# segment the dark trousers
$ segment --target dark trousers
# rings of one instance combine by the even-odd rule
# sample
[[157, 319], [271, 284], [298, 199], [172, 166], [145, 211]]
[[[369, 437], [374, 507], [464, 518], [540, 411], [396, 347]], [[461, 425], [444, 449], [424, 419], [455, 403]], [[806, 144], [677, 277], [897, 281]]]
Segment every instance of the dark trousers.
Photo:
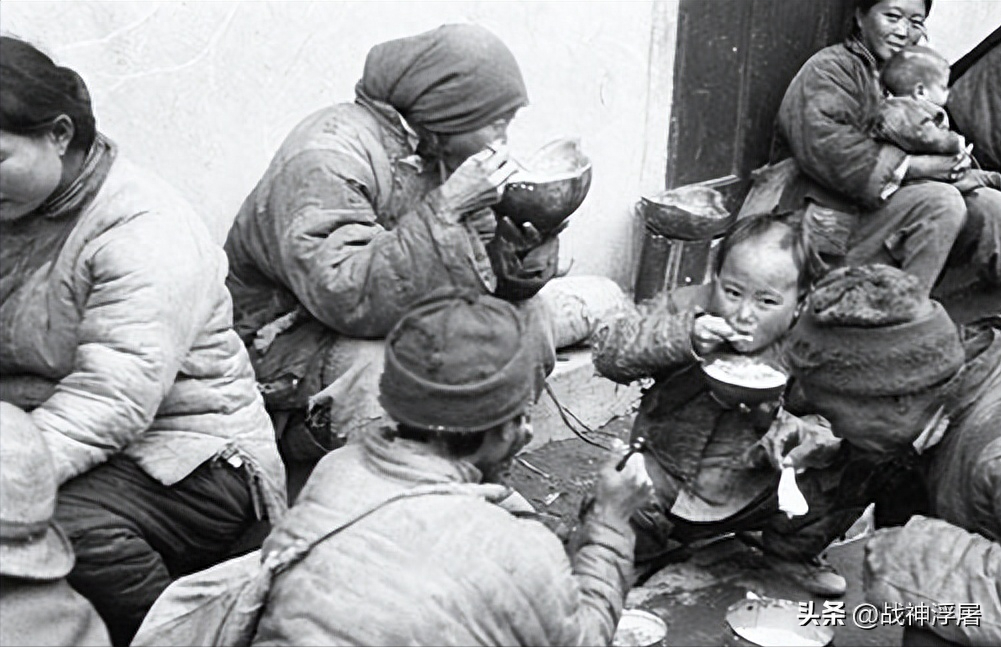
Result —
[[797, 476], [797, 483], [809, 505], [809, 511], [806, 515], [790, 518], [778, 509], [777, 489], [767, 490], [743, 508], [726, 519], [712, 522], [692, 522], [666, 512], [661, 505], [657, 510], [648, 509], [634, 516], [631, 522], [636, 534], [635, 559], [638, 569], [656, 568], [669, 552], [682, 545], [732, 532], [761, 531], [764, 552], [789, 561], [806, 561], [818, 556], [833, 541], [844, 535], [866, 508], [862, 499], [846, 501], [839, 488], [844, 464], [838, 464], [824, 470], [809, 470]]
[[250, 490], [243, 476], [224, 462], [208, 461], [174, 486], [167, 487], [150, 477], [131, 459], [119, 455], [92, 470], [65, 483], [59, 492], [55, 517], [70, 539], [76, 554], [76, 564], [68, 579], [69, 583], [92, 603], [107, 624], [114, 646], [128, 645], [153, 602], [175, 578], [210, 566], [225, 558], [231, 545], [255, 520]]

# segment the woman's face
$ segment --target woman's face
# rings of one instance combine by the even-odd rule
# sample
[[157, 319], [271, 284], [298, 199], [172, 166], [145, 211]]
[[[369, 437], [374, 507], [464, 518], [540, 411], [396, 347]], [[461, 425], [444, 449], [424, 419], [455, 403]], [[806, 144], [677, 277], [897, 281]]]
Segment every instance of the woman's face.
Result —
[[54, 193], [61, 183], [63, 172], [63, 156], [70, 140], [54, 129], [35, 135], [22, 135], [0, 130], [0, 221], [8, 222], [18, 219], [32, 212]]
[[490, 124], [472, 132], [439, 136], [439, 149], [441, 158], [449, 173], [453, 172], [468, 158], [482, 151], [489, 145], [507, 143], [507, 130], [514, 116], [514, 114], [497, 119]]
[[924, 0], [882, 0], [870, 8], [867, 12], [856, 11], [856, 17], [864, 44], [879, 61], [884, 61], [904, 47], [916, 44], [924, 34], [924, 24], [926, 13]]
[[731, 342], [736, 350], [743, 353], [751, 353], [767, 347], [789, 330], [797, 310], [799, 299], [798, 283], [800, 272], [796, 265], [792, 248], [782, 249], [779, 241], [788, 234], [785, 226], [776, 226], [761, 235], [742, 241], [730, 249], [715, 281], [710, 308], [711, 314], [723, 317], [737, 333], [751, 336], [751, 340]]

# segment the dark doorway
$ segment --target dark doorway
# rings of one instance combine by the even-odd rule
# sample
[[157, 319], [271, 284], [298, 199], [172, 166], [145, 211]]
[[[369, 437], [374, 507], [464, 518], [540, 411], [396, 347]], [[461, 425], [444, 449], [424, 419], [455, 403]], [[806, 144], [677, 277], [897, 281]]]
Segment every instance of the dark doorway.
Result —
[[674, 91], [666, 177], [666, 189], [701, 182], [715, 187], [725, 195], [728, 209], [737, 210], [749, 188], [751, 171], [767, 163], [775, 117], [785, 89], [799, 68], [813, 53], [842, 39], [850, 12], [851, 0], [680, 0]]

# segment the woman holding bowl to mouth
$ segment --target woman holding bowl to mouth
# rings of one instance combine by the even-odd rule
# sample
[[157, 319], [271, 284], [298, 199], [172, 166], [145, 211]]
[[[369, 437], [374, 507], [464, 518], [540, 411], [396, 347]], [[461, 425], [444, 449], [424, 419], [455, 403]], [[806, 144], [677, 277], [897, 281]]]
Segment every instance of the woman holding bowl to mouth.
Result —
[[1001, 201], [995, 192], [977, 190], [964, 197], [952, 184], [970, 164], [970, 155], [909, 155], [894, 145], [872, 139], [866, 120], [883, 95], [878, 75], [883, 63], [901, 48], [918, 43], [925, 34], [924, 23], [932, 4], [931, 0], [856, 0], [852, 26], [845, 42], [822, 49], [805, 63], [787, 89], [779, 111], [773, 159], [794, 158], [801, 173], [785, 189], [779, 206], [787, 210], [813, 203], [824, 209], [820, 217], [807, 219], [819, 249], [837, 263], [855, 265], [877, 262], [898, 266], [918, 278], [929, 293], [948, 261], [973, 259], [982, 277], [993, 283], [1001, 282], [998, 230], [1001, 226]]

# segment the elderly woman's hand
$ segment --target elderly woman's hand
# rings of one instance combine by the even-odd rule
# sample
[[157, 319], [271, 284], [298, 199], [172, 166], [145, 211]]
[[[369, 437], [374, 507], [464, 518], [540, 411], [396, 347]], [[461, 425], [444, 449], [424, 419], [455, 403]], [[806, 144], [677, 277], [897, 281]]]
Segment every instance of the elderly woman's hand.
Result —
[[502, 196], [504, 187], [509, 177], [517, 170], [517, 166], [511, 162], [506, 147], [495, 150], [486, 149], [470, 157], [458, 167], [439, 189], [446, 207], [444, 216], [459, 222], [469, 213], [477, 212], [498, 202]]

